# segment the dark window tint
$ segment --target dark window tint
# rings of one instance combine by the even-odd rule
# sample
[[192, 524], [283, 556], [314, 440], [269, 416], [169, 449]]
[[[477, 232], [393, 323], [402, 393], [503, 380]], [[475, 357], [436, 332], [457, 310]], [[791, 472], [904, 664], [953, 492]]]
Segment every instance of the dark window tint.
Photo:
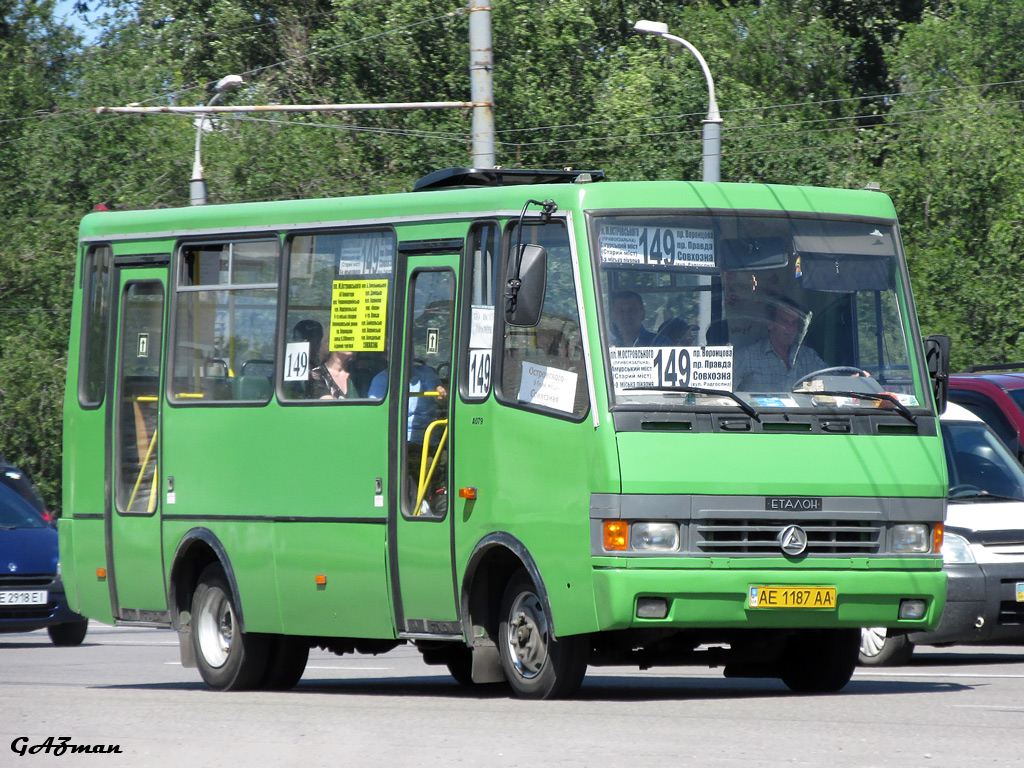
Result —
[[111, 306], [112, 252], [109, 246], [96, 246], [89, 251], [85, 261], [83, 295], [82, 342], [79, 373], [79, 401], [84, 406], [97, 406], [102, 402], [106, 385], [108, 331]]
[[950, 399], [966, 408], [987, 423], [1005, 445], [1017, 451], [1017, 437], [1015, 429], [995, 402], [983, 394], [972, 392], [959, 391], [950, 393]]
[[32, 528], [46, 528], [48, 525], [37, 511], [17, 493], [4, 485], [0, 485], [0, 530], [9, 529]]
[[41, 512], [45, 509], [45, 504], [33, 485], [29, 477], [22, 471], [14, 467], [9, 466], [0, 469], [0, 484], [7, 486], [37, 510]]
[[496, 222], [474, 225], [470, 235], [470, 278], [467, 282], [464, 290], [470, 293], [469, 333], [463, 335], [466, 363], [463, 367], [462, 380], [463, 397], [467, 400], [481, 400], [486, 398], [490, 391], [493, 360], [492, 352], [495, 309], [497, 253], [501, 234]]

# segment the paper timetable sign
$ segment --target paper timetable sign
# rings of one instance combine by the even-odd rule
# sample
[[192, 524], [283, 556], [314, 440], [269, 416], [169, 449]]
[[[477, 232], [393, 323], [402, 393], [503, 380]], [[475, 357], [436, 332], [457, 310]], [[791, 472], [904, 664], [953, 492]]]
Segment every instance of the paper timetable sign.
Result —
[[643, 265], [670, 268], [709, 268], [715, 266], [715, 242], [713, 230], [696, 228], [606, 225], [602, 227], [599, 234], [599, 249], [601, 261], [606, 264]]
[[610, 352], [614, 386], [616, 393], [623, 393], [629, 390], [697, 387], [707, 389], [731, 391], [733, 386], [733, 347], [724, 346], [658, 347], [611, 347]]
[[330, 351], [385, 351], [388, 279], [374, 280], [334, 280], [332, 291], [330, 334]]

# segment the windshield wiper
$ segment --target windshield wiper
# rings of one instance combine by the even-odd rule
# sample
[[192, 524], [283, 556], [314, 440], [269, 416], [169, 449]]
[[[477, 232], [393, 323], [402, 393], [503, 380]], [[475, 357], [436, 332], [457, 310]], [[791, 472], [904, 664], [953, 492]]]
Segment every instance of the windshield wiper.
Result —
[[904, 405], [892, 394], [883, 392], [876, 393], [832, 390], [826, 390], [824, 391], [813, 391], [809, 392], [801, 391], [793, 394], [802, 394], [819, 395], [835, 397], [851, 397], [857, 399], [869, 399], [877, 401], [884, 401], [891, 402], [899, 414], [916, 426], [917, 425], [916, 418], [910, 410]]
[[733, 400], [748, 415], [760, 423], [761, 421], [759, 414], [752, 406], [731, 391], [688, 386], [680, 385], [675, 386], [665, 386], [643, 387], [643, 391], [652, 391], [683, 392], [714, 396], [723, 396]]

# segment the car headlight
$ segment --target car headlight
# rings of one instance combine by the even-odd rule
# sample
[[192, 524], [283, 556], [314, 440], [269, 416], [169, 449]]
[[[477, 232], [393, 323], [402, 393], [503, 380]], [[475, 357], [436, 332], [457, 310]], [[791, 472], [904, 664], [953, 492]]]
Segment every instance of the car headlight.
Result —
[[641, 522], [632, 524], [630, 534], [630, 543], [633, 550], [658, 551], [674, 551], [679, 549], [679, 527], [678, 523], [656, 522]]
[[945, 535], [942, 547], [943, 564], [972, 564], [976, 562], [974, 555], [970, 547], [970, 543], [962, 536], [947, 532]]
[[929, 526], [925, 524], [901, 524], [893, 527], [893, 551], [899, 553], [928, 553], [931, 548], [931, 542], [929, 534]]

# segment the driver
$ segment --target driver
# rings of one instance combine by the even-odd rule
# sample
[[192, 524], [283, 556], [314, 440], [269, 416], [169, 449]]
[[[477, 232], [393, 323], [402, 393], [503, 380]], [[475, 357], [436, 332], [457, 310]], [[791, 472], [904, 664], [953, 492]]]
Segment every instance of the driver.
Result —
[[734, 363], [734, 391], [789, 392], [796, 381], [809, 374], [829, 367], [814, 350], [802, 343], [809, 315], [787, 296], [779, 299], [769, 301], [766, 307], [767, 336], [741, 349], [736, 353]]

